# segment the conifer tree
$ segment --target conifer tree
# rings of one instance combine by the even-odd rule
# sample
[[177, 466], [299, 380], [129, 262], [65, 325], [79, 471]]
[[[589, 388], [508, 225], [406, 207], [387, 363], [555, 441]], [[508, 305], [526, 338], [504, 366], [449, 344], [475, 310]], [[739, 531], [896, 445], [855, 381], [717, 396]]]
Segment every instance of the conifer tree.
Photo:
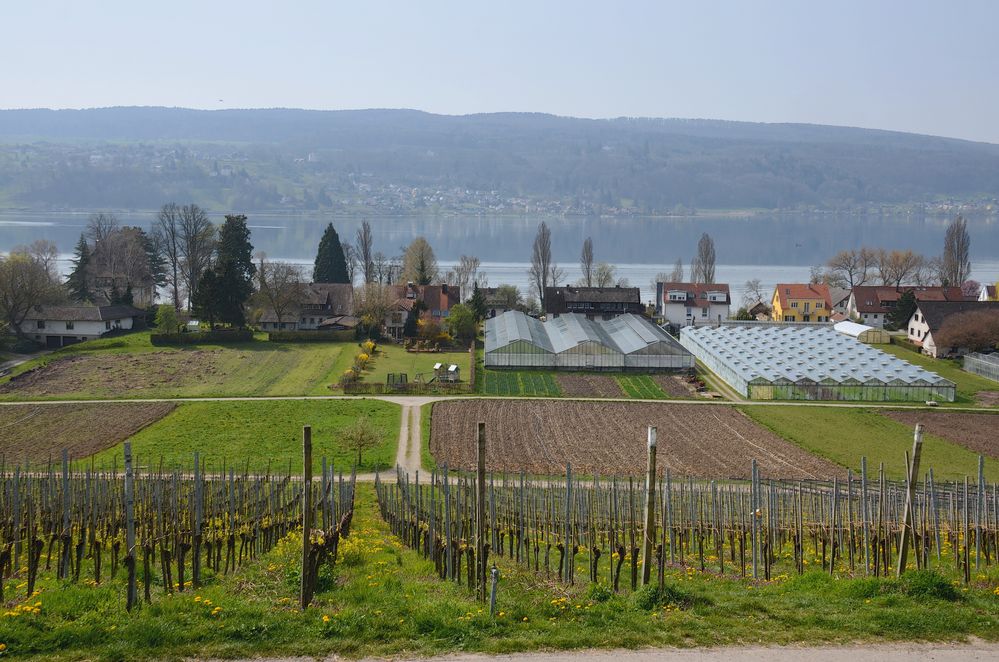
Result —
[[336, 231], [331, 222], [325, 230], [319, 244], [313, 272], [313, 282], [318, 283], [350, 283], [344, 251]]
[[91, 250], [85, 238], [82, 234], [76, 246], [73, 261], [72, 259], [73, 268], [68, 277], [66, 283], [71, 299], [78, 302], [89, 302], [93, 298], [88, 286], [87, 277], [87, 272], [91, 259]]

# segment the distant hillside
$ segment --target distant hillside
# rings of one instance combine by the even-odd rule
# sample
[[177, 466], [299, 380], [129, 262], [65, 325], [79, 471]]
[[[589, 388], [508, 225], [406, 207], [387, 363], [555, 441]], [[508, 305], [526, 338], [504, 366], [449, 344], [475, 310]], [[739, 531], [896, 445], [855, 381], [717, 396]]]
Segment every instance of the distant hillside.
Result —
[[973, 200], [999, 197], [999, 145], [885, 131], [799, 124], [766, 124], [704, 120], [622, 118], [610, 120], [591, 120], [522, 113], [443, 116], [408, 110], [315, 111], [279, 109], [201, 111], [169, 108], [110, 108], [87, 110], [0, 110], [0, 206], [53, 208], [154, 208], [168, 200], [193, 200], [211, 208], [272, 209], [321, 209], [382, 213], [425, 211], [496, 213], [529, 210], [540, 213], [663, 213], [701, 208], [840, 208], [873, 204], [913, 204], [941, 199]]

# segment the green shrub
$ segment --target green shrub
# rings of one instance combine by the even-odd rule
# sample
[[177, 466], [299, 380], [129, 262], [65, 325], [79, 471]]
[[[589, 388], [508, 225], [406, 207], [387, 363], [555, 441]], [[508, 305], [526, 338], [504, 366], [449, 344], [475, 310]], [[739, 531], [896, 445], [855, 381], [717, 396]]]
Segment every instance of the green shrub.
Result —
[[357, 335], [355, 331], [351, 330], [321, 331], [274, 331], [268, 332], [268, 340], [272, 342], [347, 342], [355, 340]]
[[646, 585], [633, 594], [632, 599], [635, 606], [646, 611], [651, 611], [667, 605], [674, 605], [681, 608], [689, 607], [696, 601], [693, 594], [674, 585], [666, 583], [662, 586], [652, 584]]
[[959, 594], [953, 585], [943, 576], [936, 571], [924, 569], [906, 572], [897, 581], [898, 592], [913, 597], [921, 597], [952, 601], [959, 599]]
[[587, 599], [599, 603], [605, 602], [614, 596], [612, 589], [604, 583], [597, 583], [589, 585], [586, 595]]

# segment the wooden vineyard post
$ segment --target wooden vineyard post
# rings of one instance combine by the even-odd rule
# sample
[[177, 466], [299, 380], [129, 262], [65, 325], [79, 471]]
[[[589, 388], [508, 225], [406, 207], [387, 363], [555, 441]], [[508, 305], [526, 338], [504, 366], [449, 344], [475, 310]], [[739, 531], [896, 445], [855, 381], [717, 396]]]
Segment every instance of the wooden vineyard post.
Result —
[[754, 579], [758, 579], [758, 543], [759, 521], [757, 514], [758, 510], [757, 462], [754, 458], [751, 463], [751, 488], [750, 503], [751, 525], [752, 563], [752, 575]]
[[477, 588], [477, 594], [480, 600], [485, 601], [486, 597], [486, 579], [487, 567], [486, 550], [487, 546], [485, 540], [486, 531], [485, 512], [486, 487], [485, 480], [485, 457], [486, 451], [485, 422], [477, 422], [477, 476], [476, 523], [477, 527], [476, 550], [476, 558], [478, 565], [476, 576]]
[[135, 559], [135, 532], [134, 509], [134, 482], [131, 445], [130, 441], [126, 441], [124, 445], [125, 479], [124, 491], [126, 530], [126, 551], [125, 562], [127, 566], [128, 577], [127, 582], [127, 597], [126, 608], [130, 612], [137, 600], [136, 570]]
[[915, 428], [911, 462], [907, 468], [908, 472], [907, 491], [904, 505], [902, 527], [902, 534], [900, 542], [898, 562], [895, 575], [899, 578], [906, 568], [910, 537], [915, 540], [912, 509], [915, 498], [922, 444], [923, 426], [918, 422]]
[[312, 598], [312, 581], [310, 569], [311, 537], [312, 522], [311, 501], [312, 457], [312, 449], [311, 426], [303, 426], [303, 471], [302, 502], [302, 533], [303, 541], [301, 575], [300, 606], [304, 612]]
[[868, 506], [867, 461], [866, 456], [861, 456], [861, 499], [862, 529], [864, 552], [865, 575], [869, 575], [870, 571], [870, 550], [869, 539]]
[[647, 442], [648, 450], [646, 485], [645, 521], [644, 525], [642, 557], [643, 561], [642, 574], [642, 585], [648, 585], [650, 578], [650, 572], [652, 564], [652, 552], [654, 547], [655, 529], [656, 470], [657, 438], [657, 428], [649, 425]]

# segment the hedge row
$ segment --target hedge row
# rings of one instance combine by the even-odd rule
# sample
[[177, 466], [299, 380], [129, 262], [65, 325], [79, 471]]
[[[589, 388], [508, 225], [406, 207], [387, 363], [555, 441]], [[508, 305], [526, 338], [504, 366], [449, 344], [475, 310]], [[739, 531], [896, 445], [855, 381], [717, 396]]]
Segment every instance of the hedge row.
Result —
[[155, 346], [191, 344], [212, 343], [248, 342], [254, 339], [253, 332], [248, 329], [217, 329], [212, 331], [202, 332], [161, 334], [155, 333], [150, 336], [151, 344]]
[[337, 330], [335, 331], [273, 331], [269, 332], [269, 341], [278, 342], [348, 342], [356, 339], [356, 333], [352, 330]]
[[891, 336], [891, 343], [917, 353], [921, 353], [921, 347], [910, 341], [906, 339], [899, 336]]

